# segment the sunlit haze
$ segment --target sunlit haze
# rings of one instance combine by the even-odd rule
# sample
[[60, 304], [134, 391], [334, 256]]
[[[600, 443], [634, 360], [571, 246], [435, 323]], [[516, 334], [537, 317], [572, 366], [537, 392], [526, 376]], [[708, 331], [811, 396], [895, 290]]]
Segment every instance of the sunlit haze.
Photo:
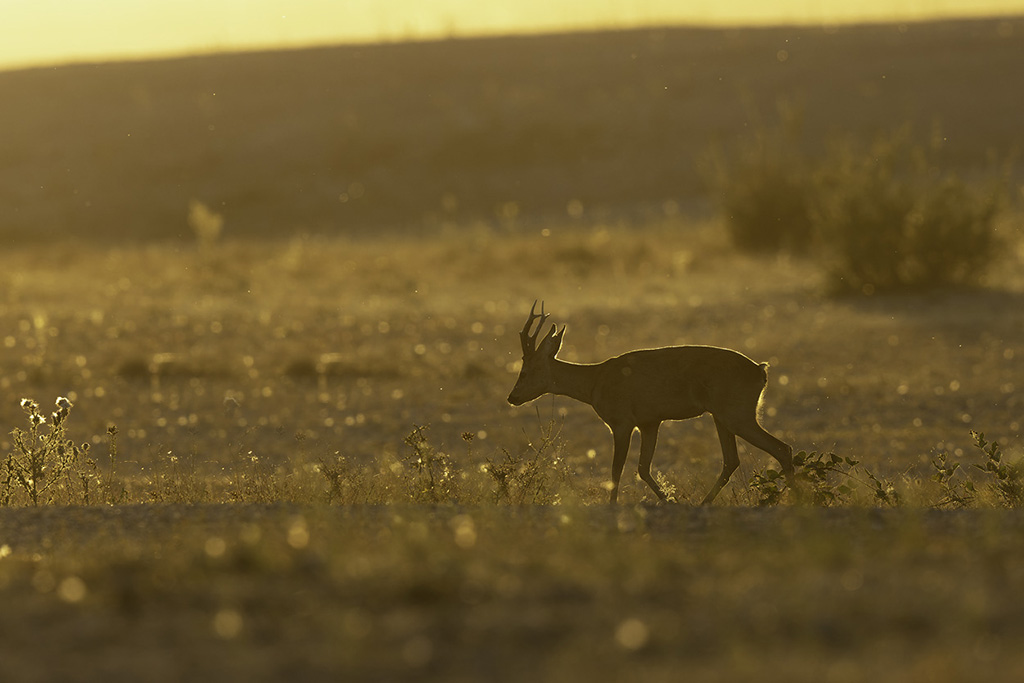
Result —
[[144, 2], [140, 0], [0, 0], [0, 68], [82, 61], [94, 61], [378, 40], [432, 39], [441, 37], [680, 24], [725, 24], [832, 23], [922, 19], [1024, 13], [1024, 0], [865, 0], [853, 3], [846, 0], [781, 0], [767, 4], [761, 0], [612, 0], [596, 3], [585, 0], [505, 0], [483, 3], [473, 0], [301, 0], [177, 0], [173, 2]]

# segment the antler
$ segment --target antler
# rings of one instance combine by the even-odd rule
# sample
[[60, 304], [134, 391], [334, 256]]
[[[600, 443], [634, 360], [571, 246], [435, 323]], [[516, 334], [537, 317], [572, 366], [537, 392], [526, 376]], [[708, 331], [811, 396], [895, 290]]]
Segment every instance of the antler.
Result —
[[[541, 301], [541, 314], [535, 312], [537, 301], [535, 300], [530, 313], [529, 317], [520, 334], [521, 343], [524, 357], [530, 355], [535, 351], [537, 338], [544, 323], [549, 316], [544, 311], [544, 303]], [[530, 335], [530, 330], [534, 322], [539, 317], [540, 321], [535, 332]]]
[[[538, 344], [537, 339], [549, 315], [544, 312], [544, 302], [541, 302], [541, 311], [538, 315], [535, 310], [537, 301], [535, 300], [527, 321], [520, 333], [520, 336], [524, 358], [533, 354], [540, 346], [545, 344], [551, 339], [561, 336], [556, 334], [556, 325], [553, 324], [550, 330]], [[531, 335], [530, 331], [534, 322], [539, 319], [536, 329]]]

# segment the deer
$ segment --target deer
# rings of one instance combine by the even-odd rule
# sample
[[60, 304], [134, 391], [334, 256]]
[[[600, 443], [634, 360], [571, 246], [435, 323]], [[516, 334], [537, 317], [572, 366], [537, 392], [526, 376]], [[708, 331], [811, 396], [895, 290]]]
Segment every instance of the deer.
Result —
[[[543, 339], [537, 340], [548, 318], [541, 301], [541, 313], [536, 313], [536, 300], [520, 334], [523, 356], [521, 370], [507, 401], [517, 407], [547, 394], [563, 395], [590, 405], [612, 433], [614, 447], [610, 499], [611, 505], [617, 502], [620, 480], [634, 431], [639, 431], [641, 439], [638, 474], [662, 502], [667, 497], [650, 471], [661, 424], [665, 421], [681, 421], [711, 413], [717, 430], [724, 461], [722, 473], [700, 503], [710, 505], [739, 466], [736, 436], [774, 457], [792, 488], [794, 484], [793, 447], [767, 432], [757, 420], [767, 379], [768, 363], [757, 363], [737, 351], [713, 346], [687, 345], [634, 350], [595, 364], [578, 364], [557, 359], [566, 327], [553, 324]], [[540, 321], [531, 333], [535, 321]]]

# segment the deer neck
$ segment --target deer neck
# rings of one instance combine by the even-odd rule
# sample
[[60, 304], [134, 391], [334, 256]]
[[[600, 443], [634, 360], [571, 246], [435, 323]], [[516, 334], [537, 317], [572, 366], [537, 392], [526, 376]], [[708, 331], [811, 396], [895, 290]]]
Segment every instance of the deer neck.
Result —
[[555, 359], [551, 370], [552, 384], [551, 393], [566, 396], [590, 404], [597, 378], [596, 365], [575, 364]]

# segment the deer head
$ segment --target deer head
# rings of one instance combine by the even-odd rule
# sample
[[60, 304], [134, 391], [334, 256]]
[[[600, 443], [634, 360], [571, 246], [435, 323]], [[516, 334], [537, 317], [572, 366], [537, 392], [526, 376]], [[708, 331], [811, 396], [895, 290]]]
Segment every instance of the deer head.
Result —
[[[548, 317], [541, 301], [541, 312], [537, 315], [535, 300], [526, 323], [520, 333], [523, 356], [522, 367], [516, 383], [508, 397], [508, 403], [517, 406], [537, 398], [551, 390], [551, 367], [560, 348], [565, 327], [559, 332], [554, 324], [545, 336], [538, 343], [537, 339]], [[539, 319], [536, 329], [531, 333], [534, 322]]]

